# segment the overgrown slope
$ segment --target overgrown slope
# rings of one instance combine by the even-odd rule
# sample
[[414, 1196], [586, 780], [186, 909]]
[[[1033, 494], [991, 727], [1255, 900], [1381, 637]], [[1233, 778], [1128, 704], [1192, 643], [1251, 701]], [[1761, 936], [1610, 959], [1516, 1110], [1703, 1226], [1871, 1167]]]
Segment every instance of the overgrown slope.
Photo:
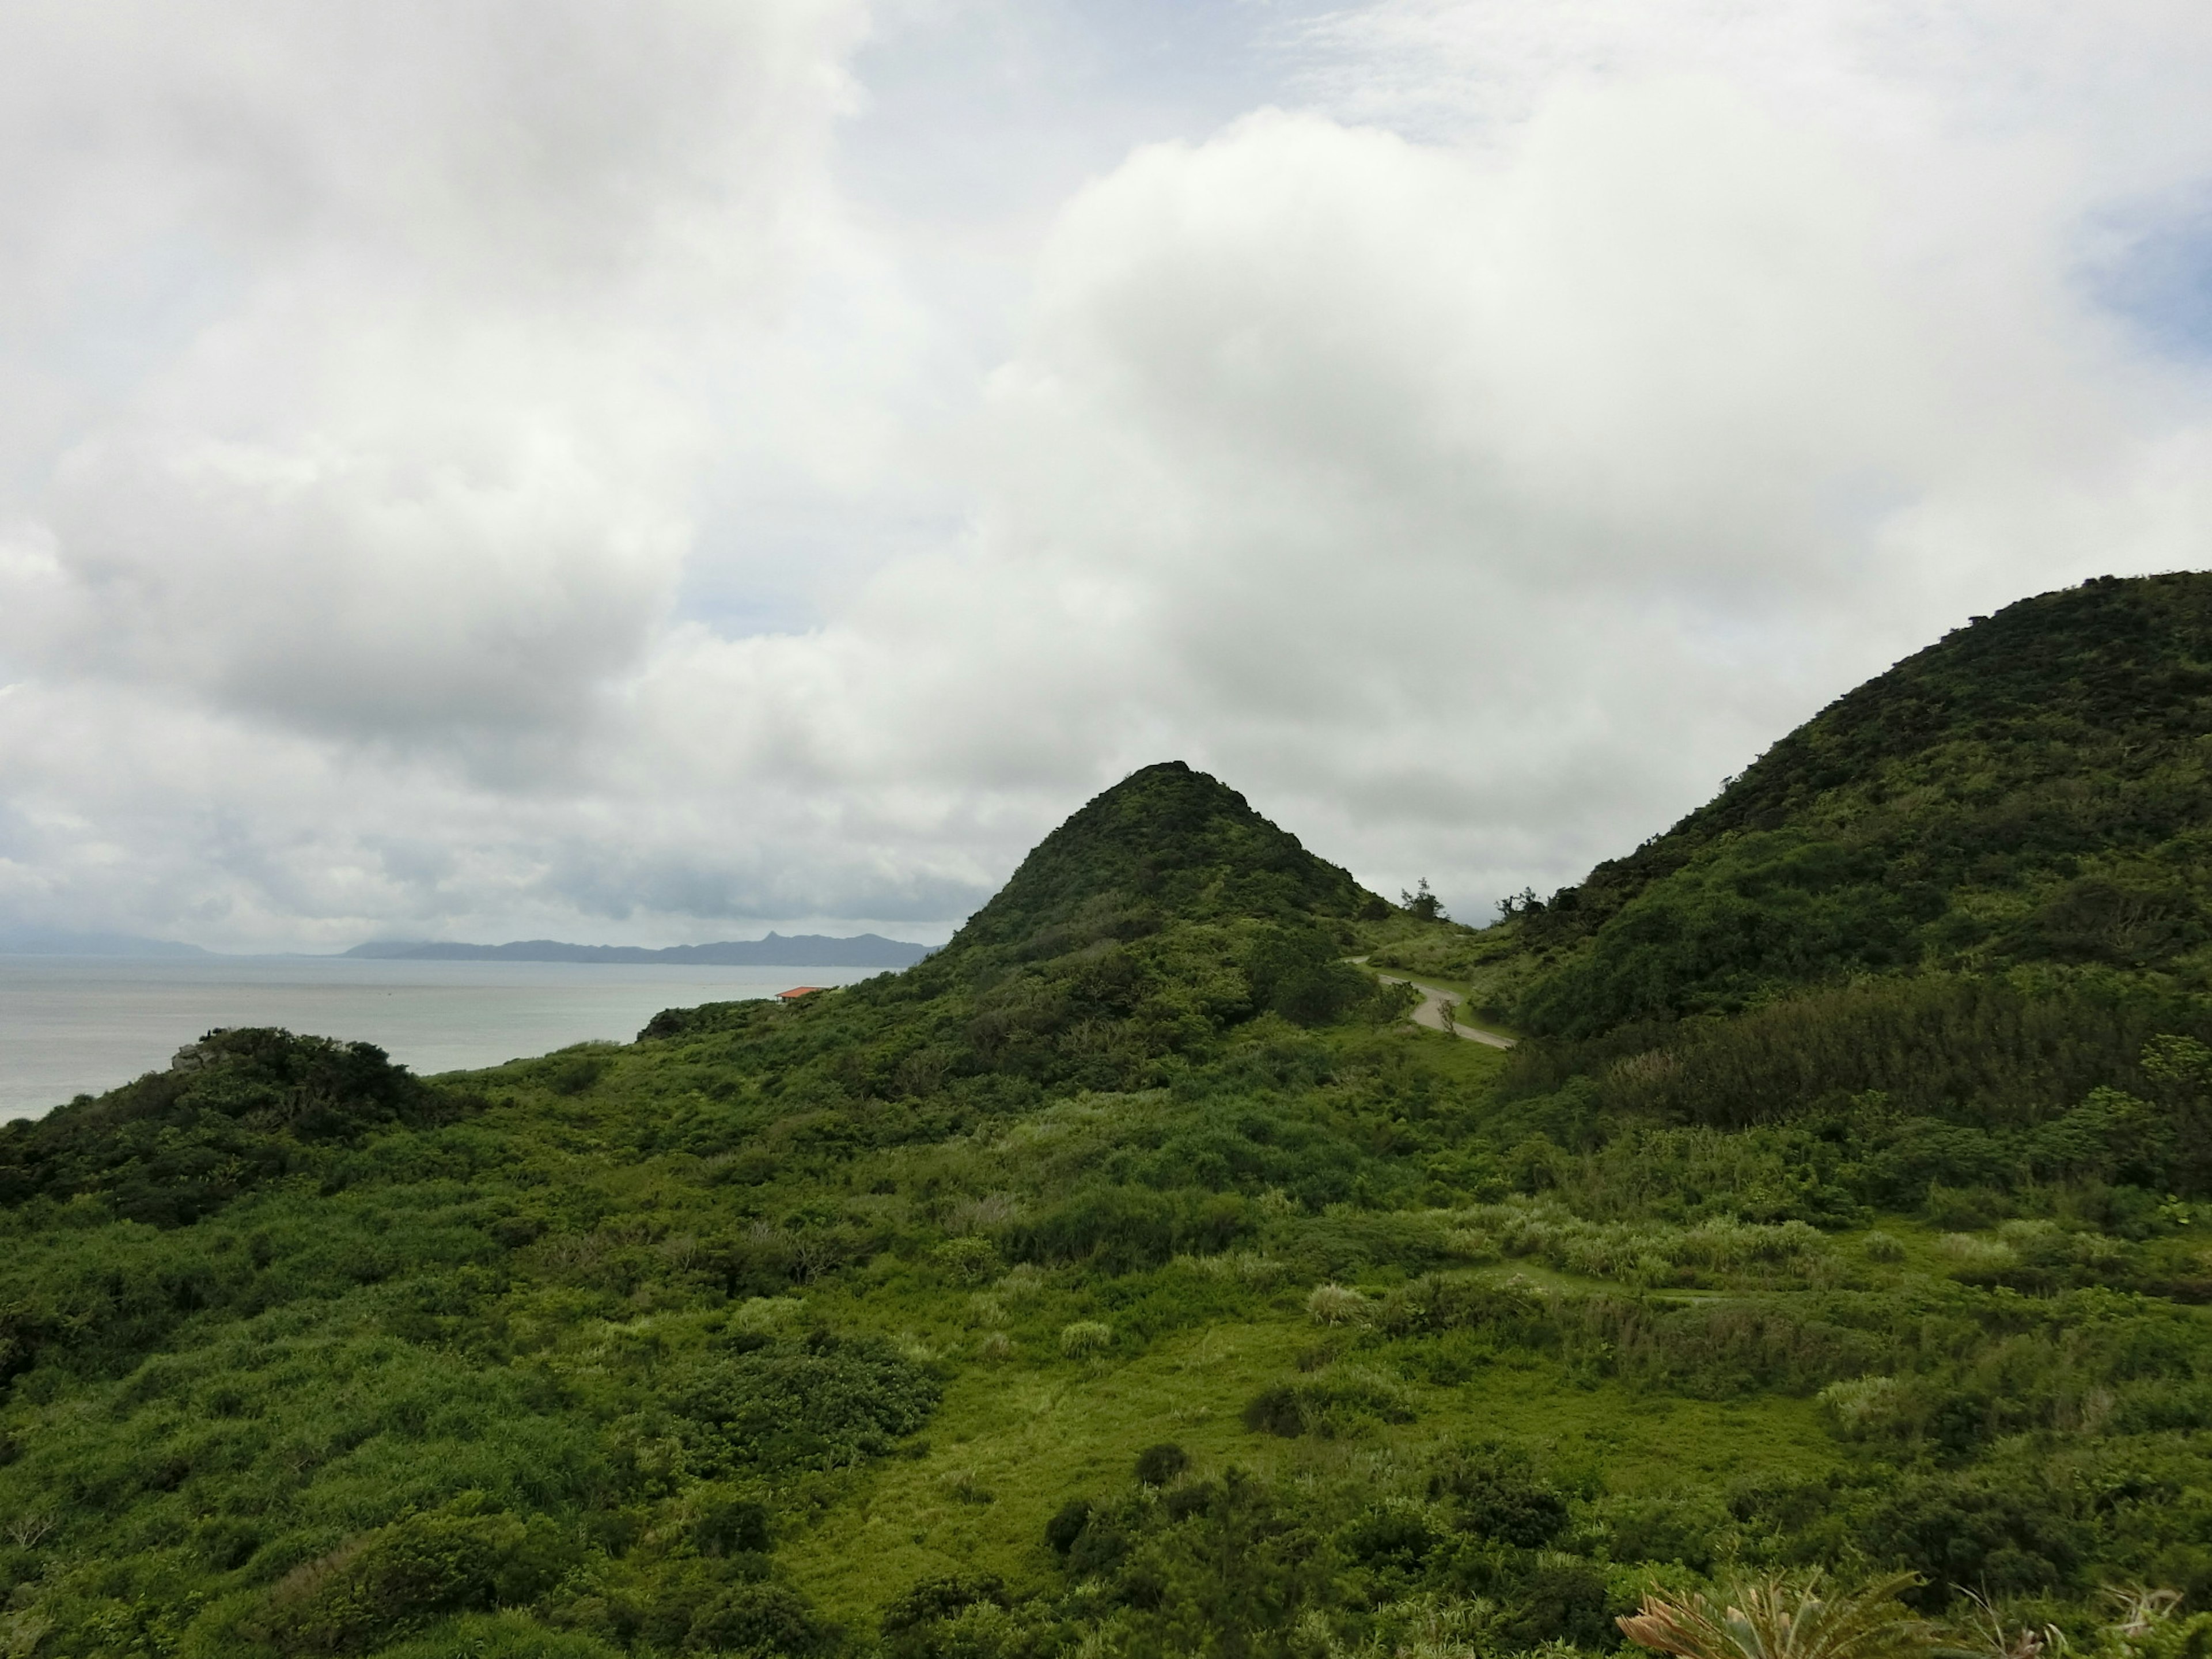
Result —
[[1586, 1037], [1627, 1023], [1735, 1010], [1782, 992], [1873, 972], [2036, 969], [2056, 979], [2091, 970], [2192, 995], [2207, 988], [2212, 897], [2212, 575], [2191, 574], [2094, 582], [2022, 601], [1955, 633], [1859, 688], [1771, 747], [1713, 801], [1627, 857], [1599, 865], [1583, 883], [1524, 908], [1484, 953], [1514, 1017], [1537, 1031]]
[[[1404, 1005], [1340, 960], [1357, 945], [1424, 937], [1202, 774], [1164, 766], [1109, 791], [1050, 838], [949, 949], [914, 969], [802, 1001], [669, 1011], [639, 1038], [423, 1083], [368, 1051], [280, 1033], [230, 1033], [193, 1073], [157, 1076], [0, 1139], [0, 1652], [13, 1656], [803, 1656], [938, 1659], [1601, 1656], [1644, 1589], [1819, 1563], [1847, 1576], [1907, 1568], [1931, 1614], [1967, 1585], [2110, 1659], [2197, 1659], [2212, 1626], [2179, 1617], [2130, 1646], [2100, 1632], [2100, 1590], [2128, 1581], [2212, 1595], [2212, 1279], [2197, 1139], [2212, 1078], [2185, 992], [2112, 1005], [2094, 1044], [2016, 986], [1944, 981], [1951, 1001], [1859, 1008], [1860, 1026], [1958, 1050], [1920, 1094], [1910, 1059], [1790, 1038], [1789, 1005], [1702, 1024], [1695, 1054], [1618, 1029], [1601, 1041], [1498, 1052], [1398, 1023]], [[1802, 1109], [1717, 1113], [1711, 1102], [1763, 1098], [1790, 1061]]]

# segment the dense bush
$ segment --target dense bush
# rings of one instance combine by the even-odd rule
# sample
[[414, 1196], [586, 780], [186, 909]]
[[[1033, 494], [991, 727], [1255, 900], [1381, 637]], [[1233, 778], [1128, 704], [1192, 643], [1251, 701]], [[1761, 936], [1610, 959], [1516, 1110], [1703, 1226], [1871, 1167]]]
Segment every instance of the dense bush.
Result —
[[461, 1609], [531, 1602], [579, 1562], [580, 1540], [542, 1516], [528, 1521], [483, 1510], [481, 1499], [464, 1498], [434, 1511], [415, 1515], [349, 1541], [334, 1553], [295, 1569], [276, 1585], [270, 1597], [259, 1632], [286, 1653], [344, 1654], [367, 1651]]
[[937, 1380], [878, 1341], [838, 1338], [823, 1331], [775, 1343], [750, 1351], [701, 1358], [679, 1369], [667, 1386], [671, 1406], [688, 1421], [684, 1433], [700, 1468], [719, 1472], [839, 1467], [885, 1451], [926, 1421], [941, 1391]]
[[117, 1216], [167, 1226], [191, 1223], [246, 1191], [294, 1171], [329, 1168], [325, 1150], [395, 1126], [421, 1127], [454, 1115], [461, 1097], [426, 1086], [374, 1047], [263, 1028], [214, 1031], [189, 1051], [190, 1069], [152, 1073], [98, 1100], [82, 1100], [43, 1116], [0, 1123], [0, 1206], [17, 1206], [34, 1199], [98, 1198]]

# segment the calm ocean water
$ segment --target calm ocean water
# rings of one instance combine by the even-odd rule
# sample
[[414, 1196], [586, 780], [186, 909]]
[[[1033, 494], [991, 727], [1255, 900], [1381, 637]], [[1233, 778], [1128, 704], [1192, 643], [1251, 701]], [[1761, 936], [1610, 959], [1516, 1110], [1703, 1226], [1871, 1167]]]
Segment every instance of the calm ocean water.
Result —
[[0, 956], [0, 1118], [37, 1114], [81, 1092], [98, 1093], [167, 1064], [175, 1049], [215, 1026], [279, 1025], [300, 1032], [376, 1043], [421, 1073], [487, 1066], [591, 1039], [629, 1040], [660, 1008], [769, 995], [798, 984], [842, 985], [870, 976], [878, 969], [367, 960], [310, 957], [225, 957], [181, 960]]

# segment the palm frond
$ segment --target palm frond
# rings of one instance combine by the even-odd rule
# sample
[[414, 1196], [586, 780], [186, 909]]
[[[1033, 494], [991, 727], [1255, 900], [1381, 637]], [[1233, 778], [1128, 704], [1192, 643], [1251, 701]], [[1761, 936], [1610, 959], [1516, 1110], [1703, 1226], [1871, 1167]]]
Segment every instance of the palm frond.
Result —
[[2065, 1659], [2070, 1646], [2064, 1633], [2051, 1624], [2008, 1626], [1994, 1602], [1985, 1595], [1958, 1587], [1975, 1611], [1953, 1638], [1942, 1643], [1939, 1651], [1953, 1659]]
[[2125, 1638], [2146, 1636], [2171, 1616], [2184, 1597], [2179, 1589], [2148, 1588], [2136, 1583], [2105, 1586], [2102, 1597], [2113, 1606], [2118, 1616], [2107, 1628], [2113, 1634]]
[[1932, 1628], [1910, 1613], [1896, 1599], [1901, 1591], [1921, 1582], [1915, 1574], [1897, 1574], [1851, 1588], [1831, 1588], [1818, 1570], [1802, 1576], [1740, 1579], [1729, 1586], [1718, 1607], [1702, 1595], [1675, 1601], [1647, 1595], [1637, 1613], [1616, 1620], [1624, 1634], [1638, 1644], [1686, 1659], [1882, 1659], [1929, 1647]]

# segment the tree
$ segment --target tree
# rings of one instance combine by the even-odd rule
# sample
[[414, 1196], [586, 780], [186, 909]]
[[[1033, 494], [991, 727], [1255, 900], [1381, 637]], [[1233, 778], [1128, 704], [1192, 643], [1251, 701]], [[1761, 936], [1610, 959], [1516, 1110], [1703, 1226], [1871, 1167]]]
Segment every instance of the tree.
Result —
[[1497, 901], [1497, 908], [1502, 919], [1509, 919], [1516, 915], [1535, 915], [1543, 913], [1548, 908], [1532, 888], [1525, 887], [1520, 894], [1508, 896]]
[[1435, 921], [1448, 920], [1440, 898], [1431, 891], [1428, 879], [1424, 876], [1419, 879], [1416, 889], [1412, 891], [1401, 890], [1401, 906], [1420, 921]]

